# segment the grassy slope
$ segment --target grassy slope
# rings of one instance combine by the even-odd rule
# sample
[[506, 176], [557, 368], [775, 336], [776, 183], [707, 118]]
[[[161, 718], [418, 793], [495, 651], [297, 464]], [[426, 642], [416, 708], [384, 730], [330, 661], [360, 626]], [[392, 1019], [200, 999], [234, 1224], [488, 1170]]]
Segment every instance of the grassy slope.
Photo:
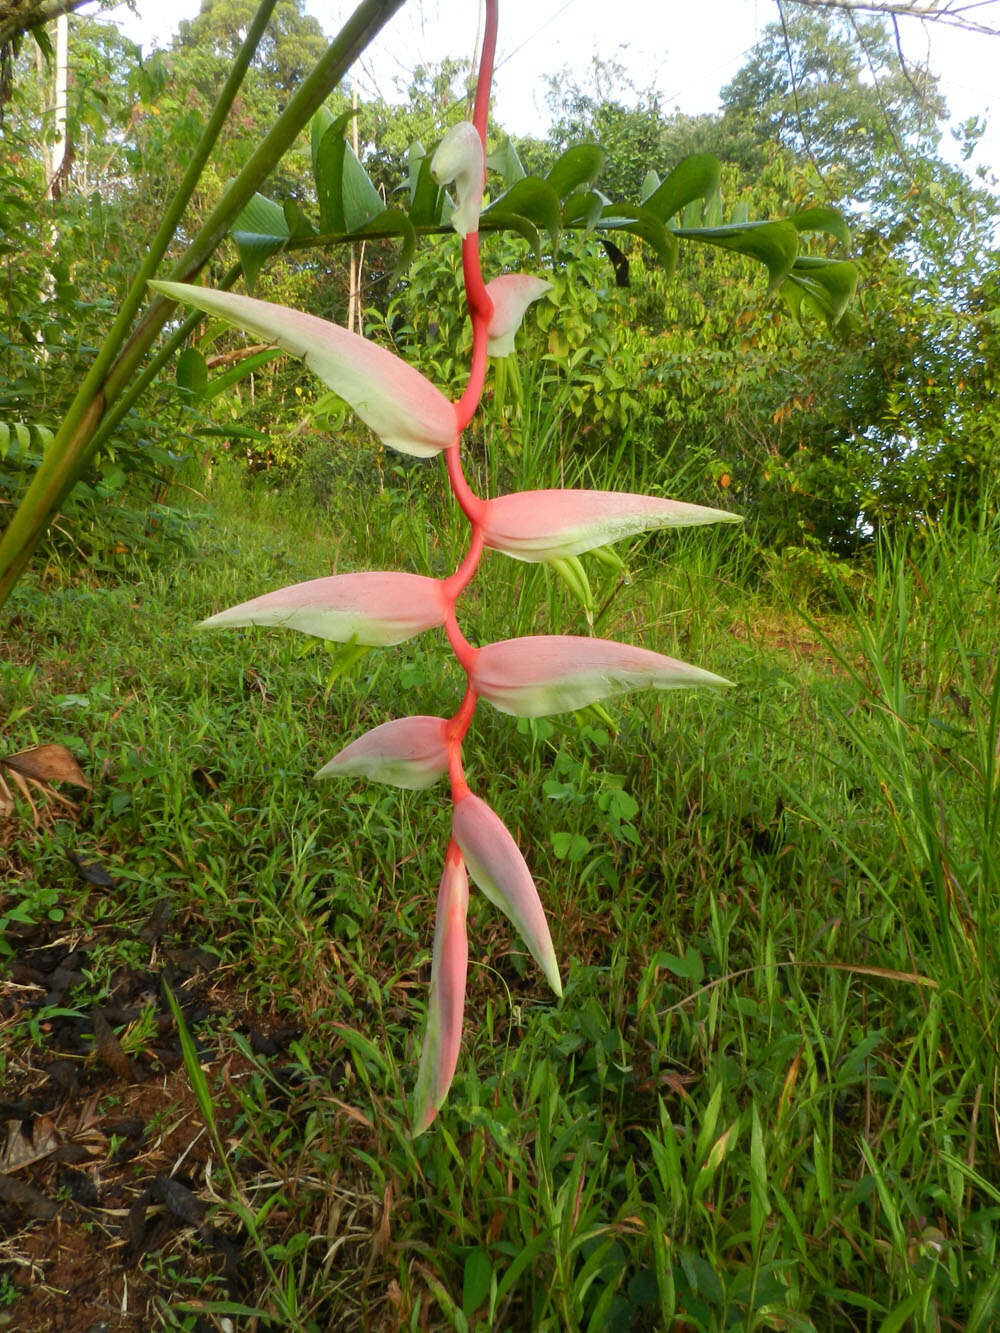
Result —
[[[307, 1073], [290, 1110], [269, 1108], [266, 1077], [248, 1083], [245, 1141], [279, 1199], [263, 1243], [284, 1242], [261, 1267], [257, 1300], [289, 1327], [832, 1329], [993, 1328], [998, 1320], [998, 1012], [996, 531], [936, 533], [906, 559], [888, 554], [816, 628], [787, 608], [740, 535], [705, 531], [651, 541], [632, 557], [637, 577], [623, 588], [604, 570], [597, 603], [611, 602], [598, 630], [694, 661], [739, 682], [731, 693], [634, 696], [611, 705], [617, 735], [592, 718], [523, 725], [481, 706], [466, 755], [469, 781], [516, 833], [548, 907], [567, 996], [556, 1006], [503, 920], [477, 895], [472, 906], [467, 1035], [449, 1104], [428, 1135], [411, 1143], [405, 1127], [425, 1001], [436, 886], [448, 830], [447, 793], [314, 784], [310, 776], [346, 739], [395, 714], [451, 711], [460, 685], [440, 635], [367, 656], [341, 677], [326, 645], [281, 632], [196, 633], [198, 618], [272, 586], [355, 566], [447, 572], [459, 532], [436, 535], [419, 505], [388, 491], [338, 526], [266, 501], [251, 513], [222, 493], [197, 559], [100, 586], [51, 575], [18, 591], [10, 660], [2, 669], [6, 748], [62, 739], [88, 758], [95, 789], [82, 830], [59, 822], [45, 841], [13, 852], [19, 871], [0, 908], [141, 920], [164, 895], [234, 967], [251, 1001], [305, 1022], [297, 1057]], [[565, 595], [540, 571], [490, 556], [462, 618], [474, 642], [547, 628], [587, 632]], [[129, 891], [125, 898], [82, 888], [63, 854], [71, 846], [102, 862]]]

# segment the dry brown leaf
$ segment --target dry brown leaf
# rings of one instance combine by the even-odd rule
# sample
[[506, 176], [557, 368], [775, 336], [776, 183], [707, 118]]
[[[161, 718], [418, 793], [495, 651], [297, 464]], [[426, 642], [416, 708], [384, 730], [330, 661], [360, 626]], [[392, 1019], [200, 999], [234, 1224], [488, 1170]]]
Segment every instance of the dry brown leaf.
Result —
[[46, 744], [33, 747], [0, 758], [0, 764], [27, 778], [46, 783], [60, 781], [66, 782], [90, 790], [90, 784], [70, 751], [64, 746], [57, 744]]

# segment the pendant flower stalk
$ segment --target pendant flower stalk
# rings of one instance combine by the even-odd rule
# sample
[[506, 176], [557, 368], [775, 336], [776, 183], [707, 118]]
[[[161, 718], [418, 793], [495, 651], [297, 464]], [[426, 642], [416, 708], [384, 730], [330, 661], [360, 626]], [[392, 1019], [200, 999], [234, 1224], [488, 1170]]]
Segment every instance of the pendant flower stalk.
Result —
[[509, 356], [527, 308], [552, 288], [545, 280], [526, 274], [503, 274], [485, 284], [480, 265], [478, 224], [485, 182], [486, 124], [497, 32], [497, 0], [486, 0], [486, 19], [473, 118], [447, 131], [431, 162], [433, 176], [456, 191], [451, 223], [461, 238], [465, 298], [472, 327], [472, 352], [466, 389], [454, 404], [414, 368], [379, 346], [315, 317], [242, 296], [174, 283], [150, 284], [166, 295], [222, 318], [303, 358], [320, 379], [339, 393], [387, 446], [419, 457], [443, 452], [450, 488], [471, 529], [466, 555], [452, 575], [443, 579], [396, 572], [363, 572], [312, 580], [260, 596], [205, 620], [204, 626], [279, 625], [349, 644], [391, 646], [429, 629], [441, 627], [466, 677], [465, 696], [450, 719], [419, 715], [388, 721], [352, 741], [321, 769], [317, 777], [363, 777], [413, 789], [427, 788], [447, 774], [453, 807], [452, 828], [438, 895], [428, 1010], [412, 1115], [414, 1133], [426, 1131], [446, 1098], [459, 1058], [468, 956], [466, 924], [469, 876], [488, 899], [507, 915], [556, 996], [562, 996], [562, 982], [542, 901], [523, 856], [501, 819], [470, 789], [463, 770], [462, 746], [481, 697], [504, 713], [532, 717], [573, 709], [634, 689], [728, 685], [721, 677], [652, 651], [606, 640], [556, 635], [533, 636], [474, 646], [461, 630], [456, 607], [488, 547], [520, 561], [563, 560], [643, 531], [734, 519], [729, 513], [647, 496], [580, 490], [535, 490], [486, 500], [475, 494], [461, 469], [461, 436], [480, 405], [488, 357]]

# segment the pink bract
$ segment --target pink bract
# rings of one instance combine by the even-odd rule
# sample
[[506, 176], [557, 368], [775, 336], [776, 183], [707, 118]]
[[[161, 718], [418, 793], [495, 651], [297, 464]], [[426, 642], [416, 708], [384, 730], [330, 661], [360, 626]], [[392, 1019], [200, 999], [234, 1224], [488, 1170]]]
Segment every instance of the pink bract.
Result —
[[562, 986], [545, 914], [533, 879], [521, 853], [506, 827], [488, 805], [472, 793], [468, 793], [455, 803], [451, 836], [462, 850], [471, 878], [487, 897], [509, 917], [557, 996], [562, 996]]
[[469, 893], [465, 866], [456, 846], [452, 844], [449, 848], [438, 893], [427, 1021], [414, 1097], [413, 1129], [419, 1135], [429, 1126], [446, 1098], [457, 1064], [461, 1041], [468, 958], [466, 921]]
[[424, 789], [434, 784], [447, 771], [448, 757], [446, 735], [447, 721], [439, 717], [420, 715], [389, 721], [367, 732], [343, 749], [316, 774], [316, 778], [360, 776], [412, 790]]
[[485, 545], [522, 561], [542, 561], [579, 554], [648, 530], [725, 521], [741, 521], [736, 515], [710, 508], [646, 495], [601, 491], [552, 489], [514, 493], [489, 500], [484, 521]]
[[390, 646], [444, 623], [449, 607], [440, 582], [424, 576], [390, 572], [361, 572], [306, 581], [268, 593], [208, 618], [201, 625], [206, 628], [258, 625], [283, 626], [342, 643], [353, 641], [365, 646]]
[[152, 282], [148, 285], [167, 296], [222, 318], [299, 356], [322, 381], [339, 394], [387, 445], [403, 453], [428, 457], [454, 444], [457, 437], [457, 422], [453, 405], [429, 380], [401, 359], [371, 341], [316, 316], [242, 295], [173, 282]]
[[484, 645], [477, 653], [471, 676], [473, 688], [503, 713], [531, 717], [578, 709], [596, 701], [639, 688], [671, 689], [692, 686], [724, 686], [731, 683], [707, 671], [645, 649], [608, 640], [568, 636], [530, 636]]
[[505, 357], [514, 351], [514, 337], [521, 324], [528, 306], [553, 288], [551, 283], [531, 275], [518, 273], [499, 276], [485, 285], [493, 304], [493, 312], [487, 328], [487, 352], [491, 357]]

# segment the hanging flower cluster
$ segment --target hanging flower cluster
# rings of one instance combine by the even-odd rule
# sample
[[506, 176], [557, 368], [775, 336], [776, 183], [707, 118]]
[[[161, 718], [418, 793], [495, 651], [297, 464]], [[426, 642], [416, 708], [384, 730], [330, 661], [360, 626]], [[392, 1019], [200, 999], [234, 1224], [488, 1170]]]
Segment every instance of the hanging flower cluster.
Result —
[[170, 282], [151, 283], [157, 290], [273, 342], [302, 359], [390, 448], [420, 457], [443, 453], [451, 489], [471, 528], [468, 550], [457, 570], [444, 580], [398, 572], [363, 572], [311, 580], [261, 596], [205, 620], [205, 626], [279, 625], [336, 641], [383, 648], [442, 625], [467, 681], [464, 699], [452, 717], [413, 716], [384, 723], [351, 742], [317, 776], [363, 777], [413, 789], [427, 788], [447, 773], [453, 807], [452, 827], [438, 894], [427, 1023], [416, 1086], [413, 1127], [418, 1134], [426, 1129], [445, 1100], [458, 1061], [466, 986], [468, 878], [509, 918], [557, 997], [563, 989], [543, 905], [522, 854], [499, 817], [466, 784], [461, 746], [480, 697], [504, 713], [531, 718], [576, 708], [637, 688], [667, 689], [728, 684], [716, 675], [658, 653], [602, 639], [570, 636], [529, 636], [474, 647], [463, 635], [456, 616], [458, 599], [476, 572], [484, 547], [530, 562], [565, 559], [649, 529], [733, 519], [729, 513], [648, 496], [588, 490], [536, 490], [484, 500], [473, 492], [461, 470], [461, 438], [481, 400], [488, 357], [508, 356], [528, 306], [551, 288], [534, 275], [506, 274], [484, 283], [479, 261], [478, 222], [485, 180], [485, 132], [496, 35], [496, 0], [487, 0], [487, 19], [473, 121], [457, 125], [444, 136], [430, 167], [438, 185], [454, 187], [453, 227], [462, 238], [463, 276], [473, 335], [470, 375], [463, 396], [453, 404], [418, 371], [372, 342], [316, 317], [240, 295]]

